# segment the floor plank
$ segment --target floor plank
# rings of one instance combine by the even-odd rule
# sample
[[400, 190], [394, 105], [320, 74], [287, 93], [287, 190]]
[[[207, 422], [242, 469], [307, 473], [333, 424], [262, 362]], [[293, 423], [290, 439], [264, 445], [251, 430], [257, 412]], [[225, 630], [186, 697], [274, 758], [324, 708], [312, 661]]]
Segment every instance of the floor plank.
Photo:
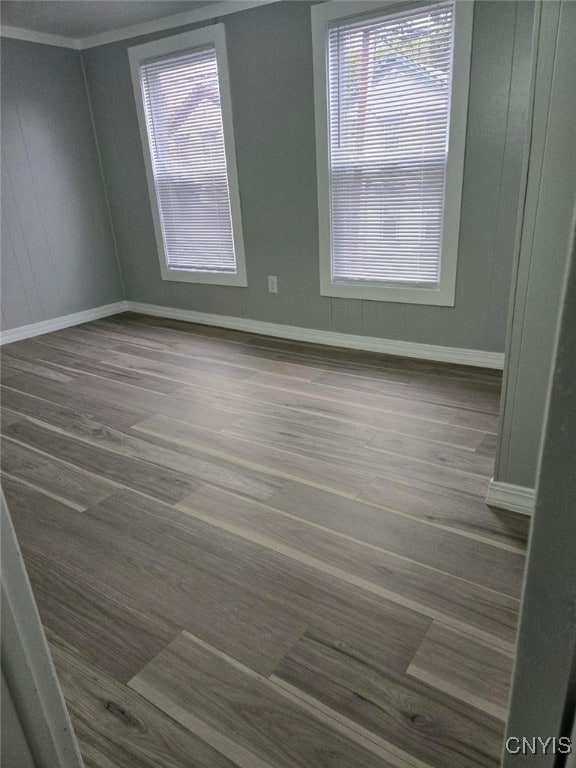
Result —
[[442, 494], [456, 492], [484, 501], [486, 497], [489, 481], [487, 476], [463, 471], [425, 461], [417, 460], [404, 456], [383, 452], [378, 476], [362, 491], [361, 498], [386, 506], [387, 494], [387, 485], [390, 480], [425, 490], [429, 488]]
[[117, 484], [168, 502], [178, 502], [194, 490], [198, 482], [186, 474], [138, 460], [74, 438], [39, 423], [25, 420], [8, 426], [4, 430], [4, 434], [18, 442], [36, 449], [48, 455], [53, 456], [76, 467], [100, 476]]
[[19, 372], [18, 369], [14, 368], [10, 363], [7, 356], [3, 354], [0, 366], [0, 383], [4, 383], [7, 379]]
[[91, 346], [95, 346], [104, 352], [108, 352], [120, 343], [131, 343], [150, 348], [161, 349], [174, 345], [176, 341], [171, 339], [167, 334], [162, 334], [161, 340], [155, 340], [148, 335], [137, 333], [136, 329], [125, 332], [118, 324], [111, 322], [107, 319], [105, 319], [63, 330], [51, 335], [54, 338], [67, 339], [84, 343]]
[[189, 337], [195, 337], [221, 340], [227, 342], [231, 341], [246, 344], [252, 338], [252, 334], [242, 331], [204, 324], [196, 324], [169, 318], [160, 318], [129, 311], [118, 315], [110, 316], [99, 322], [111, 323], [119, 327], [132, 329], [136, 326], [146, 328], [161, 334], [163, 338], [172, 338], [173, 331], [182, 331]]
[[[446, 381], [420, 375], [411, 375], [407, 381], [404, 389], [396, 387], [396, 394], [414, 400], [434, 403], [455, 405], [459, 407], [496, 413], [499, 405], [500, 389], [499, 385], [490, 384], [464, 380]], [[360, 393], [383, 394], [380, 381], [371, 376], [365, 371], [356, 371], [353, 375], [346, 373], [330, 371], [323, 373], [315, 378], [314, 382], [325, 386], [351, 390]]]
[[494, 647], [478, 641], [478, 639], [454, 630], [437, 622], [433, 622], [412, 661], [408, 669], [408, 674], [424, 682], [490, 714], [505, 722], [507, 717], [507, 709], [513, 660], [511, 656]]
[[87, 577], [79, 567], [71, 568], [43, 555], [41, 550], [27, 547], [24, 554], [41, 618], [45, 626], [59, 633], [63, 638], [76, 645], [83, 658], [118, 681], [126, 682], [179, 633], [179, 627], [158, 616], [142, 611], [122, 595], [111, 590]]
[[352, 645], [335, 643], [316, 632], [308, 632], [282, 661], [272, 679], [278, 678], [301, 690], [354, 721], [435, 768], [473, 768], [498, 765], [504, 726], [499, 721], [417, 680], [391, 672], [377, 659], [368, 657]]
[[484, 479], [454, 474], [444, 469], [417, 476], [412, 472], [406, 471], [402, 472], [396, 466], [387, 468], [364, 489], [358, 499], [382, 506], [457, 530], [499, 541], [524, 553], [527, 536], [527, 516], [490, 509], [485, 502], [487, 484]]
[[245, 348], [231, 342], [213, 341], [214, 340], [202, 341], [194, 339], [191, 344], [188, 340], [173, 347], [172, 351], [177, 354], [195, 358], [214, 360], [223, 360], [243, 368], [248, 368], [255, 372], [269, 372], [306, 381], [314, 378], [322, 373], [322, 369], [314, 366], [275, 359], [260, 355], [247, 355]]
[[55, 633], [49, 631], [48, 639], [58, 675], [81, 749], [86, 768], [183, 768], [233, 768], [236, 764], [151, 704], [134, 690], [118, 682], [101, 669], [95, 668], [78, 656], [74, 648]]
[[7, 426], [18, 421], [22, 419], [21, 415], [5, 407], [0, 407], [0, 425], [4, 425]]
[[[109, 379], [156, 392], [167, 394], [177, 391], [177, 383], [109, 365], [100, 360], [101, 354], [97, 349], [91, 356], [86, 356], [86, 352], [90, 347], [80, 341], [82, 355], [69, 350], [72, 341], [66, 339], [62, 345], [65, 349], [53, 346], [53, 340], [49, 338], [43, 341], [31, 342], [25, 353], [30, 359], [42, 361], [50, 367], [61, 369], [65, 372], [70, 371], [89, 375], [98, 378]], [[12, 351], [12, 355], [24, 354], [20, 351]]]
[[[214, 360], [209, 358], [170, 351], [145, 349], [128, 344], [122, 344], [115, 348], [117, 352], [134, 356], [184, 369], [190, 369], [204, 373], [223, 376], [230, 379], [241, 381], [253, 375], [255, 369], [249, 365], [249, 361], [245, 363], [227, 360]], [[281, 363], [279, 372], [283, 372], [283, 367]]]
[[444, 378], [470, 378], [481, 381], [499, 382], [501, 378], [501, 372], [493, 370], [448, 363], [441, 363], [414, 358], [398, 356], [360, 350], [344, 349], [326, 345], [294, 341], [271, 336], [254, 335], [245, 343], [249, 346], [259, 347], [278, 351], [287, 356], [309, 356], [332, 363], [337, 360], [342, 369], [349, 365], [369, 367], [422, 374], [438, 375]]
[[483, 438], [481, 442], [477, 448], [477, 451], [484, 453], [488, 455], [494, 456], [497, 449], [497, 436], [491, 433], [487, 433]]
[[[8, 504], [16, 509], [17, 533], [36, 552], [58, 565], [61, 559], [71, 569], [84, 573], [94, 588], [112, 596], [115, 601], [130, 606], [134, 614], [141, 614], [162, 626], [187, 628], [267, 675], [305, 629], [305, 623], [290, 612], [288, 602], [275, 600], [272, 586], [267, 587], [264, 579], [258, 580], [259, 593], [248, 579], [251, 568], [243, 566], [242, 558], [254, 557], [258, 550], [230, 537], [206, 537], [198, 525], [193, 529], [186, 515], [145, 499], [134, 499], [126, 494], [111, 497], [81, 514], [29, 491], [20, 491], [20, 500], [10, 486], [7, 495]], [[75, 643], [93, 659], [94, 651], [86, 633], [87, 646]], [[39, 509], [44, 511], [41, 531], [35, 523]], [[414, 651], [421, 639], [414, 637]], [[268, 583], [274, 573], [268, 569]]]
[[263, 445], [280, 448], [315, 458], [325, 458], [335, 465], [341, 465], [345, 468], [356, 465], [361, 469], [372, 469], [376, 475], [382, 464], [382, 454], [398, 456], [475, 474], [488, 478], [492, 476], [494, 465], [493, 456], [461, 448], [381, 430], [370, 436], [367, 427], [358, 439], [351, 428], [343, 426], [326, 429], [310, 425], [304, 413], [297, 418], [294, 414], [287, 418], [283, 416], [273, 418], [259, 417], [248, 417], [238, 420], [222, 429], [222, 433], [235, 437], [246, 438]]
[[[170, 564], [170, 579], [180, 576], [180, 591], [203, 589], [209, 618], [202, 616], [204, 601], [199, 599], [182, 621], [182, 627], [189, 629], [222, 650], [230, 651], [247, 665], [261, 671], [270, 671], [277, 662], [279, 651], [287, 650], [308, 624], [312, 623], [335, 635], [348, 636], [352, 631], [368, 645], [386, 644], [388, 663], [404, 669], [419, 645], [430, 622], [410, 609], [384, 599], [375, 598], [356, 586], [334, 580], [310, 566], [294, 562], [273, 551], [268, 553], [258, 543], [244, 540], [229, 531], [214, 529], [212, 524], [150, 501], [136, 503], [124, 494], [107, 500], [90, 511], [116, 528], [120, 537], [133, 521], [140, 523], [138, 532], [133, 534], [141, 545], [154, 550], [161, 564], [163, 555]], [[168, 611], [175, 598], [169, 598], [162, 610]], [[251, 622], [257, 635], [249, 634], [250, 643], [243, 643], [247, 633], [252, 633]], [[213, 605], [219, 605], [218, 615], [214, 615]], [[122, 511], [122, 521], [116, 517]]]
[[494, 469], [494, 453], [482, 453], [464, 448], [452, 446], [389, 432], [381, 432], [370, 441], [369, 447], [385, 453], [390, 453], [421, 461], [483, 476], [488, 478], [492, 477]]
[[497, 414], [468, 410], [460, 410], [455, 414], [450, 423], [453, 425], [482, 430], [495, 434], [498, 430], [499, 417]]
[[[441, 405], [422, 403], [403, 397], [383, 393], [378, 395], [361, 393], [322, 386], [314, 381], [306, 381], [271, 373], [263, 373], [251, 377], [244, 385], [238, 385], [235, 389], [236, 393], [248, 398], [305, 411], [319, 415], [327, 415], [337, 418], [353, 419], [379, 426], [377, 412], [401, 414], [446, 424], [452, 421], [459, 410], [457, 406]], [[189, 390], [183, 387], [183, 393]]]
[[[437, 528], [428, 527], [424, 536], [422, 532], [423, 523], [406, 517], [380, 514], [379, 525], [374, 525], [374, 535], [368, 535], [369, 524], [361, 531], [357, 521], [363, 514], [365, 523], [370, 519], [374, 520], [376, 510], [363, 508], [360, 504], [347, 503], [348, 520], [337, 517], [312, 526], [307, 524], [312, 516], [309, 510], [293, 515], [280, 514], [268, 504], [263, 505], [214, 488], [205, 488], [197, 491], [178, 504], [176, 508], [195, 513], [200, 513], [257, 540], [266, 539], [268, 546], [283, 545], [297, 549], [376, 585], [388, 583], [380, 574], [400, 568], [395, 555], [516, 598], [520, 596], [524, 559], [520, 553], [515, 553]], [[337, 498], [334, 505], [336, 511], [339, 501], [346, 501]]]
[[128, 354], [124, 352], [111, 351], [102, 355], [102, 359], [110, 364], [136, 372], [165, 378], [183, 385], [200, 386], [205, 388], [210, 392], [217, 393], [220, 389], [225, 395], [230, 381], [223, 372], [213, 373], [206, 373], [194, 367], [186, 368], [161, 361], [152, 360], [140, 355]]
[[4, 438], [4, 449], [0, 457], [0, 464], [2, 472], [26, 483], [37, 487], [52, 496], [63, 500], [71, 506], [76, 505], [79, 510], [85, 510], [88, 506], [102, 500], [117, 491], [117, 487], [95, 475], [60, 461], [46, 454], [40, 453], [23, 444]]
[[82, 513], [14, 480], [3, 478], [3, 488], [21, 545], [26, 566], [43, 624], [77, 645], [86, 659], [125, 682], [178, 633], [178, 626], [169, 623], [160, 616], [145, 612], [123, 595], [121, 583], [114, 584], [109, 575], [112, 547], [93, 526], [87, 525]]
[[526, 518], [486, 507], [485, 496], [495, 454], [501, 372], [270, 338], [231, 330], [127, 313], [4, 346], [2, 481], [44, 622], [54, 646], [85, 761], [89, 768], [228, 766], [252, 768], [497, 768], [500, 754], [528, 526]]
[[368, 768], [386, 768], [394, 764], [339, 733], [324, 717], [314, 716], [286, 697], [280, 688], [233, 661], [215, 653], [188, 633], [183, 633], [131, 681], [130, 686], [175, 720], [228, 756], [240, 768]]
[[[25, 374], [12, 377], [3, 389], [3, 402], [13, 410], [33, 416], [33, 408], [48, 408], [47, 402], [64, 409], [61, 414], [70, 414], [71, 410], [78, 414], [87, 415], [108, 424], [119, 426], [129, 426], [142, 420], [145, 413], [133, 409], [136, 403], [133, 396], [131, 403], [132, 409], [128, 404], [119, 407], [108, 401], [103, 394], [98, 398], [91, 397], [80, 387], [76, 389], [72, 387], [72, 382], [67, 382], [65, 387], [59, 386], [57, 382], [45, 380], [34, 375]], [[36, 402], [22, 397], [18, 398], [18, 394], [27, 396], [41, 402]], [[51, 411], [56, 414], [56, 408]]]
[[[333, 585], [338, 582], [356, 589], [357, 601], [360, 595], [374, 602], [395, 603], [430, 619], [437, 618], [510, 649], [513, 645], [517, 620], [518, 602], [515, 598], [493, 592], [471, 582], [457, 579], [441, 571], [427, 568], [416, 562], [379, 553], [380, 567], [377, 578], [370, 581], [353, 574], [354, 569], [362, 570], [363, 550], [353, 560], [350, 572], [338, 557], [338, 551], [342, 557], [342, 542], [322, 531], [315, 537], [309, 528], [301, 532], [297, 523], [289, 521], [290, 526], [284, 529], [280, 521], [271, 532], [256, 510], [252, 513], [261, 527], [256, 539], [250, 519], [245, 517], [231, 528], [230, 517], [244, 512], [241, 500], [224, 502], [217, 510], [213, 504], [214, 492], [210, 490], [198, 497], [192, 497], [177, 506], [184, 511], [213, 525], [227, 526], [223, 528], [253, 540], [273, 553], [278, 551], [308, 571], [308, 594], [312, 597], [310, 582], [313, 573], [323, 575]], [[407, 649], [408, 634], [405, 627], [400, 629], [400, 642], [390, 637], [387, 642], [388, 654], [392, 648]], [[318, 603], [325, 605], [326, 597], [313, 602], [305, 620], [309, 623], [323, 615], [318, 609]], [[350, 619], [350, 611], [343, 603], [337, 608], [344, 615], [344, 627]], [[301, 592], [296, 591], [289, 594], [295, 606], [301, 600]], [[388, 619], [390, 629], [394, 628], [391, 615]], [[334, 612], [330, 611], [330, 620], [334, 621]], [[236, 505], [240, 513], [233, 512]], [[361, 609], [366, 613], [367, 609], [365, 605]], [[331, 540], [336, 546], [329, 547]]]
[[7, 350], [3, 352], [2, 359], [2, 371], [9, 371], [9, 376], [2, 376], [2, 383], [8, 382], [9, 379], [16, 375], [23, 373], [30, 373], [54, 381], [58, 381], [62, 383], [67, 383], [75, 379], [73, 372], [53, 367], [48, 364], [41, 364], [37, 362], [26, 359], [10, 356], [10, 345]]
[[370, 468], [334, 466], [331, 462], [316, 458], [311, 458], [292, 451], [261, 444], [252, 440], [197, 428], [191, 424], [157, 415], [134, 426], [134, 431], [159, 438], [174, 445], [203, 451], [208, 454], [229, 461], [262, 468], [279, 475], [295, 478], [303, 482], [334, 489], [345, 494], [356, 496], [373, 478], [375, 473]]
[[469, 380], [500, 385], [502, 376], [499, 370], [419, 359], [296, 341], [176, 320], [128, 312], [88, 324], [93, 325], [110, 324], [134, 331], [144, 329], [155, 334], [154, 338], [169, 339], [176, 336], [181, 339], [206, 341], [210, 339], [236, 343], [244, 354], [253, 355], [273, 354], [286, 360], [297, 360], [303, 357], [312, 357], [326, 370], [348, 370], [348, 366], [359, 368], [384, 370], [398, 374], [424, 375], [428, 377], [440, 377], [443, 381], [458, 380]]
[[[54, 386], [52, 382], [45, 382], [34, 376], [25, 375], [15, 377], [8, 382], [8, 388], [65, 406], [75, 407], [78, 411], [92, 415], [104, 424], [113, 424], [117, 426], [129, 426], [142, 420], [145, 415], [160, 414], [175, 418], [183, 416], [191, 423], [208, 428], [219, 429], [229, 423], [232, 418], [229, 412], [221, 410], [217, 406], [209, 407], [197, 404], [194, 399], [176, 394], [166, 394], [132, 386], [123, 382], [108, 380], [104, 382], [94, 377], [80, 375], [76, 380], [67, 383], [66, 389]], [[138, 415], [133, 413], [136, 402], [140, 410]], [[117, 420], [110, 422], [113, 415], [117, 415]]]

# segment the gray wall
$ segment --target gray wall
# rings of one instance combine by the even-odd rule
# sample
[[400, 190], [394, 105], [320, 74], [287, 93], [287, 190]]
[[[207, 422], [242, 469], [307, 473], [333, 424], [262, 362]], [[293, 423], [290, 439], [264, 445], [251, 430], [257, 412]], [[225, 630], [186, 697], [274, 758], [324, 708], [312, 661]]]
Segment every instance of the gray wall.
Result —
[[574, 88], [574, 74], [576, 70], [576, 3], [548, 0], [543, 5], [544, 11], [536, 69], [533, 118], [526, 195], [522, 218], [522, 232], [519, 242], [514, 295], [512, 299], [498, 451], [495, 472], [496, 481], [534, 488], [549, 377], [552, 364], [556, 322], [566, 264], [572, 214], [576, 200], [576, 143], [573, 136], [576, 123], [576, 92]]
[[[273, 322], [394, 339], [503, 352], [504, 347], [526, 113], [531, 34], [532, 2], [476, 2], [456, 307], [449, 308], [329, 298], [319, 296], [317, 217], [310, 6], [309, 2], [284, 2], [225, 16], [241, 200], [249, 285], [247, 289], [161, 281], [127, 55], [127, 47], [176, 33], [172, 30], [82, 51], [127, 295], [130, 300]], [[271, 274], [278, 275], [279, 295], [267, 293], [267, 278]]]
[[2, 328], [9, 329], [115, 302], [124, 298], [85, 87], [80, 53], [72, 50], [2, 38], [1, 52], [2, 132]]

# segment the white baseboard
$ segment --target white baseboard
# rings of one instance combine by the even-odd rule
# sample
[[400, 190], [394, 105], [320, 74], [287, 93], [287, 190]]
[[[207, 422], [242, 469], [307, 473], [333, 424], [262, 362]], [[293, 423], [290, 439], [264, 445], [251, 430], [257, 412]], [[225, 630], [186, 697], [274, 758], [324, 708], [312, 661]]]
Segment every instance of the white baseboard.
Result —
[[235, 317], [226, 316], [130, 301], [122, 301], [116, 303], [4, 331], [0, 335], [0, 344], [5, 344], [80, 324], [126, 311], [243, 331], [293, 340], [428, 360], [499, 369], [503, 369], [504, 353], [441, 346], [318, 330]]
[[532, 515], [534, 510], [535, 500], [535, 490], [531, 488], [495, 481], [493, 478], [490, 482], [486, 498], [486, 503], [491, 506], [527, 515]]
[[393, 340], [283, 325], [237, 317], [232, 317], [130, 301], [126, 301], [127, 310], [143, 314], [226, 328], [287, 339], [415, 358], [489, 368], [502, 369], [504, 364], [504, 354], [479, 350], [465, 349]]
[[6, 330], [0, 333], [0, 344], [4, 344], [40, 335], [65, 328], [77, 325], [97, 319], [126, 311], [126, 302], [123, 301], [80, 312], [58, 317], [13, 329]]

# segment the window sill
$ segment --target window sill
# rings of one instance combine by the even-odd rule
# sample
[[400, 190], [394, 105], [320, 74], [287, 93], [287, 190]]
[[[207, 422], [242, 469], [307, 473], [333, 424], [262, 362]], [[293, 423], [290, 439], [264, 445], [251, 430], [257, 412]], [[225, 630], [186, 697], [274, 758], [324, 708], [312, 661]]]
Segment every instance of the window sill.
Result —
[[455, 301], [454, 290], [452, 286], [446, 285], [433, 288], [423, 288], [365, 285], [350, 283], [336, 283], [329, 281], [322, 281], [320, 293], [324, 296], [396, 303], [422, 304], [440, 306], [454, 306]]
[[241, 271], [234, 273], [225, 273], [201, 272], [182, 270], [161, 266], [162, 279], [168, 281], [202, 284], [243, 287], [247, 287], [247, 280], [245, 272]]

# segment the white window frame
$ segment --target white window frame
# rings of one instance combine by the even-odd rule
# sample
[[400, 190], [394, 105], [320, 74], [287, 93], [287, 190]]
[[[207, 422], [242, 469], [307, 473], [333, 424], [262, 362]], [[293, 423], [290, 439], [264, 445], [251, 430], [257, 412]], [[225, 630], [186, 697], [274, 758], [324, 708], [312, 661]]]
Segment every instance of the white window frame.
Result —
[[[173, 281], [246, 287], [247, 283], [240, 200], [231, 104], [229, 76], [224, 25], [216, 24], [133, 47], [128, 52], [139, 126], [146, 170], [151, 207], [162, 279]], [[201, 47], [212, 43], [216, 50], [226, 160], [234, 246], [236, 262], [236, 273], [221, 273], [184, 270], [168, 266], [164, 245], [160, 212], [156, 195], [151, 154], [146, 123], [145, 109], [140, 79], [140, 65], [147, 60]]]
[[333, 21], [367, 14], [376, 15], [426, 7], [436, 4], [433, 0], [429, 2], [399, 3], [395, 0], [373, 2], [361, 0], [327, 2], [311, 7], [312, 24], [318, 193], [320, 267], [320, 294], [327, 296], [454, 307], [466, 131], [473, 17], [473, 0], [455, 0], [455, 13], [453, 76], [450, 115], [449, 148], [446, 170], [444, 214], [440, 263], [440, 283], [433, 287], [414, 287], [332, 281], [331, 229], [330, 222], [330, 183], [327, 42], [328, 24]]

